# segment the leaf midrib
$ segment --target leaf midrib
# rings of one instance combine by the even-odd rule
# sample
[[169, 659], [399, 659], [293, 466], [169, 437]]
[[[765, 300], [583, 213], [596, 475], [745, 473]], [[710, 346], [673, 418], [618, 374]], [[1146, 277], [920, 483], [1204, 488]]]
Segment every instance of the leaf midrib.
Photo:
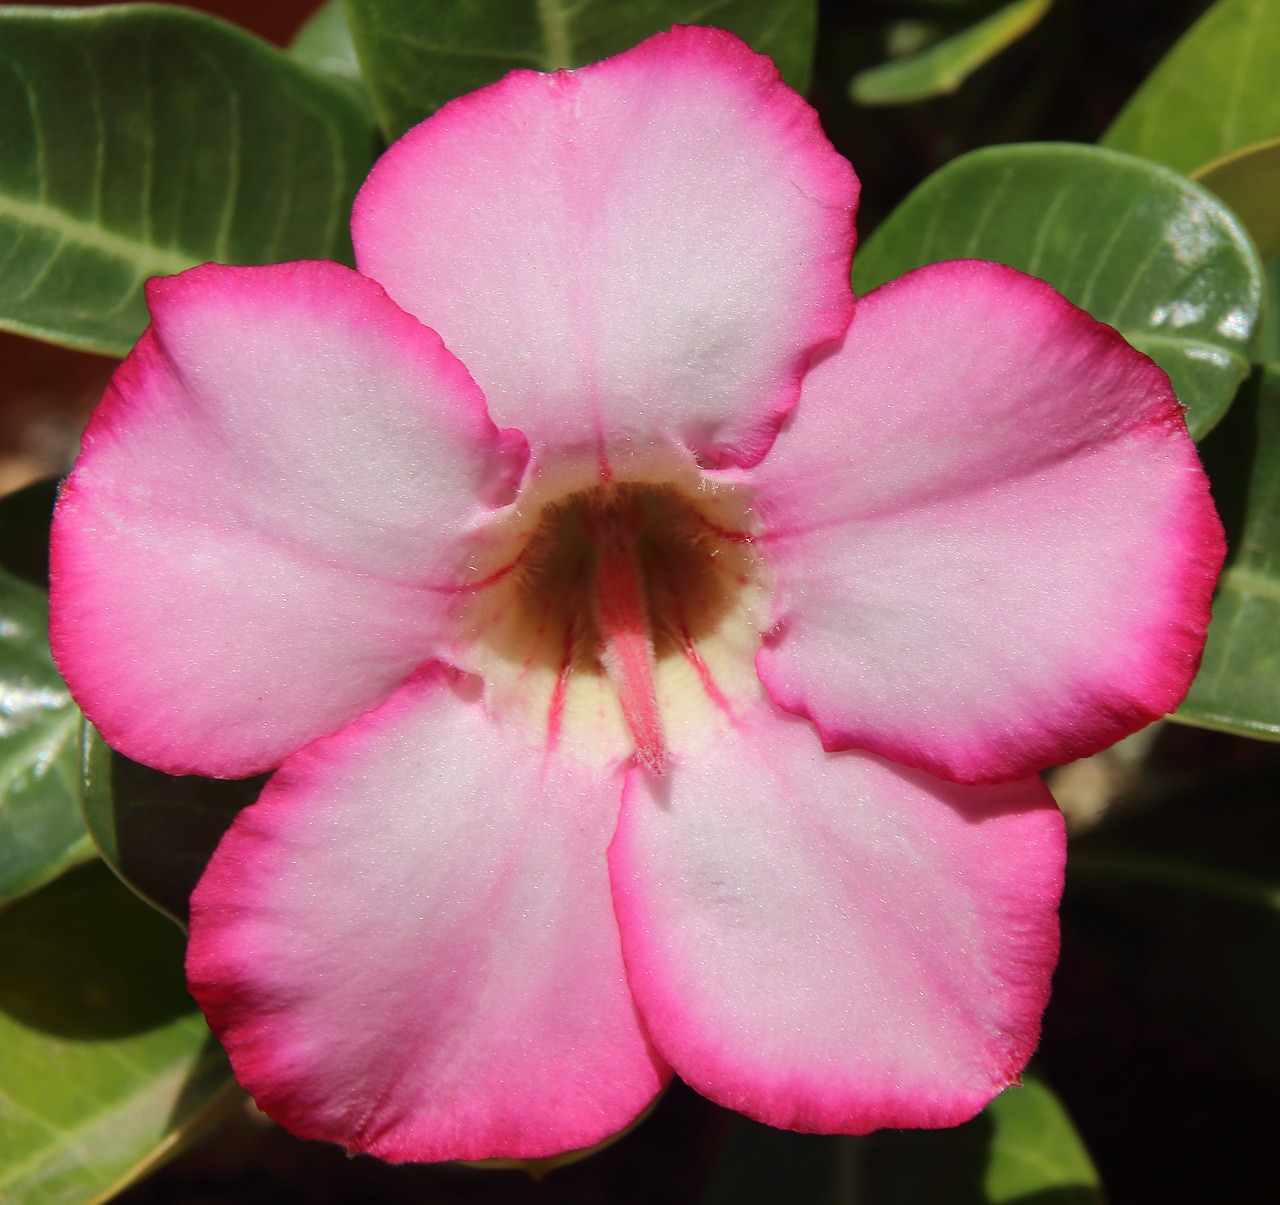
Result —
[[90, 248], [114, 259], [122, 260], [143, 275], [171, 275], [189, 268], [200, 261], [198, 256], [169, 249], [114, 233], [96, 224], [86, 222], [65, 211], [49, 205], [26, 201], [0, 193], [0, 218], [11, 217], [31, 227], [41, 228], [60, 236], [60, 242], [71, 241], [78, 246]]

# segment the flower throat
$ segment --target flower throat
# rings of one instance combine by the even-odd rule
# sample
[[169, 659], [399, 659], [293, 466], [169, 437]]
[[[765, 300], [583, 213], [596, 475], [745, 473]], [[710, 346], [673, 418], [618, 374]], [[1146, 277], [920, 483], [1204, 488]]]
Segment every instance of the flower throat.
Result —
[[669, 759], [661, 702], [662, 663], [679, 658], [693, 667], [713, 700], [719, 695], [698, 649], [699, 642], [713, 636], [756, 572], [748, 534], [716, 522], [696, 500], [675, 486], [634, 482], [602, 485], [565, 496], [543, 507], [505, 585], [505, 622], [490, 630], [490, 641], [506, 659], [524, 667], [553, 661], [557, 683], [549, 704], [548, 734], [555, 741], [567, 691], [575, 675], [605, 675], [620, 706], [638, 761], [653, 774], [663, 775]]

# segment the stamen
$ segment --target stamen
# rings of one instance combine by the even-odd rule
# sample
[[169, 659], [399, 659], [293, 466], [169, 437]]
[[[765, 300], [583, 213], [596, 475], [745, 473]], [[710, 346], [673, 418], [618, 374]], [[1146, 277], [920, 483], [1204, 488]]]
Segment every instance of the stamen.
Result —
[[616, 692], [625, 719], [635, 740], [637, 757], [653, 774], [661, 776], [665, 772], [667, 756], [655, 688], [656, 662], [637, 542], [638, 520], [637, 504], [614, 503], [593, 509], [586, 517], [596, 549], [596, 567], [593, 599], [600, 643], [600, 661]]

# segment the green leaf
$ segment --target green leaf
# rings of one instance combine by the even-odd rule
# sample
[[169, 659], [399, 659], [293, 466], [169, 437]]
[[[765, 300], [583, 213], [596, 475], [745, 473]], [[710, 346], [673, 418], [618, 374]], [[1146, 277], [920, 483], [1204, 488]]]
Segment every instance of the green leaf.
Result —
[[788, 83], [802, 92], [808, 85], [816, 26], [816, 0], [604, 0], [444, 0], [428, 5], [415, 0], [347, 0], [347, 10], [364, 77], [385, 135], [393, 139], [454, 97], [491, 83], [517, 67], [547, 71], [583, 65], [617, 53], [676, 23], [715, 25], [737, 34], [755, 49], [773, 58]]
[[1280, 173], [1280, 137], [1250, 146], [1213, 161], [1197, 170], [1191, 178], [1218, 196], [1239, 217], [1254, 240], [1264, 261], [1280, 256]]
[[46, 593], [49, 525], [55, 494], [53, 483], [41, 482], [0, 499], [0, 905], [33, 890], [70, 867], [96, 856], [79, 811], [79, 714], [53, 664], [48, 646]]
[[57, 343], [117, 355], [127, 352], [147, 323], [142, 287], [147, 276], [175, 273], [199, 262], [256, 263], [305, 258], [351, 259], [347, 220], [353, 195], [371, 163], [375, 151], [373, 126], [350, 89], [306, 69], [288, 55], [221, 21], [182, 9], [128, 5], [97, 10], [0, 8], [0, 326]]
[[1257, 361], [1263, 363], [1280, 363], [1280, 257], [1270, 263], [1266, 269], [1267, 295], [1266, 315], [1254, 354]]
[[957, 91], [965, 79], [1035, 27], [1052, 7], [1053, 0], [1014, 0], [968, 28], [934, 43], [921, 51], [860, 72], [851, 82], [850, 93], [856, 102], [866, 105], [904, 104]]
[[1174, 718], [1187, 723], [1280, 741], [1280, 366], [1270, 365], [1259, 371], [1246, 389], [1220, 439], [1205, 447], [1206, 461], [1215, 484], [1248, 481], [1242, 531], [1233, 542], [1232, 554], [1220, 579], [1201, 668], [1186, 699]]
[[288, 48], [291, 55], [313, 71], [329, 77], [349, 89], [372, 118], [372, 104], [364, 85], [345, 9], [342, 0], [326, 0], [301, 27]]
[[0, 569], [0, 905], [35, 889], [76, 864], [95, 857], [78, 809], [80, 713], [52, 663], [47, 640], [48, 604], [43, 591]]
[[986, 1200], [994, 1205], [1032, 1200], [1041, 1205], [1088, 1205], [1102, 1200], [1097, 1172], [1064, 1107], [1045, 1082], [1032, 1072], [1025, 1074], [1022, 1086], [1004, 1091], [986, 1110], [994, 1125], [983, 1184]]
[[181, 934], [129, 894], [101, 864], [77, 870], [0, 913], [0, 1199], [8, 1205], [78, 1205], [107, 1199], [213, 1123], [241, 1098], [221, 1052], [183, 987]]
[[187, 921], [188, 899], [223, 833], [241, 809], [254, 801], [266, 780], [264, 776], [230, 782], [193, 776], [171, 776], [136, 763], [110, 750], [86, 722], [83, 727], [80, 764], [83, 774], [83, 817], [102, 857], [139, 896], [184, 927]]
[[1213, 196], [1169, 170], [1120, 153], [1082, 145], [1060, 143], [991, 147], [957, 158], [927, 179], [891, 214], [854, 258], [853, 282], [860, 293], [923, 264], [964, 257], [998, 261], [1047, 280], [1073, 302], [1120, 331], [1137, 349], [1151, 356], [1169, 374], [1193, 435], [1200, 438], [1219, 420], [1249, 369], [1249, 350], [1257, 335], [1263, 301], [1263, 272], [1251, 243], [1232, 215]]
[[1273, 0], [1218, 0], [1155, 68], [1104, 135], [1104, 145], [1143, 156], [1187, 173], [1244, 146], [1280, 137], [1280, 90], [1276, 86], [1276, 66], [1280, 61], [1280, 6]]
[[292, 55], [315, 70], [356, 81], [360, 80], [360, 68], [342, 0], [326, 0], [301, 27], [288, 48]]
[[1028, 1069], [1021, 1087], [1007, 1089], [974, 1120], [946, 1131], [881, 1131], [864, 1138], [828, 1138], [779, 1132], [744, 1120], [737, 1123], [724, 1155], [714, 1171], [702, 1205], [773, 1205], [792, 1201], [815, 1205], [1010, 1205], [1100, 1205], [1102, 1197], [1098, 1175], [1062, 1104], [1037, 1073]]

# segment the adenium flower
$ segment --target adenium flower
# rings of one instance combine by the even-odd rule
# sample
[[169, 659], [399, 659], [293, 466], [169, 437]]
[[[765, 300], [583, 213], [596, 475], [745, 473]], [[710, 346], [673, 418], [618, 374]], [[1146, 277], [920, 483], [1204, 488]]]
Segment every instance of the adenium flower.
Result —
[[1056, 952], [1064, 825], [1035, 771], [1099, 749], [1177, 705], [1196, 667], [1223, 545], [1202, 472], [1164, 373], [1046, 285], [993, 263], [925, 267], [855, 303], [848, 287], [857, 179], [771, 64], [722, 31], [679, 27], [599, 65], [547, 75], [521, 71], [448, 105], [389, 148], [358, 195], [352, 225], [359, 273], [328, 263], [199, 268], [149, 284], [152, 324], [114, 378], [63, 491], [54, 529], [52, 638], [58, 662], [87, 715], [116, 749], [164, 771], [234, 777], [279, 769], [223, 839], [192, 899], [189, 984], [258, 1105], [295, 1132], [395, 1160], [542, 1156], [595, 1143], [634, 1120], [674, 1072], [712, 1100], [774, 1125], [827, 1133], [959, 1123], [1016, 1079], [1035, 1045]]

